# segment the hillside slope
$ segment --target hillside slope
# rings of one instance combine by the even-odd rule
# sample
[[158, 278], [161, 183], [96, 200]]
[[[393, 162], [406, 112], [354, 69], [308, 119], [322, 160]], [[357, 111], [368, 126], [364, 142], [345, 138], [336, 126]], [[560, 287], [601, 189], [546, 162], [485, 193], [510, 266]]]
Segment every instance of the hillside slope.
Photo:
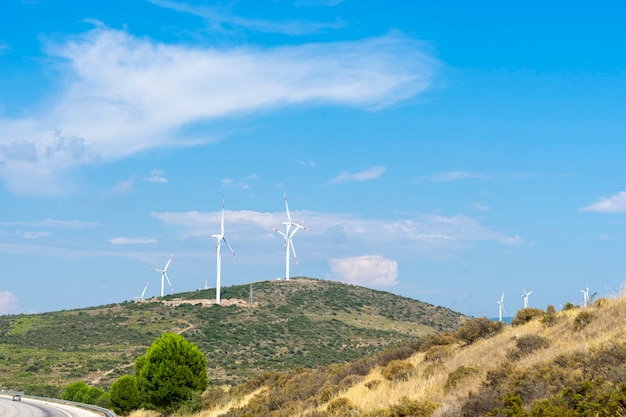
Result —
[[298, 366], [311, 367], [349, 361], [378, 352], [385, 348], [421, 335], [455, 329], [465, 320], [464, 316], [447, 309], [385, 292], [325, 280], [301, 279], [268, 281], [222, 288], [222, 306], [211, 304], [216, 295], [214, 289], [177, 294], [161, 298], [82, 309], [41, 314], [6, 316], [0, 317], [0, 387], [26, 390], [34, 394], [56, 396], [69, 382], [80, 381], [106, 388], [121, 375], [131, 373], [134, 360], [163, 332], [179, 333], [195, 343], [206, 353], [209, 365], [209, 378], [212, 384], [232, 383], [270, 371], [290, 369]]
[[451, 417], [506, 416], [626, 416], [626, 296], [614, 299], [599, 299], [591, 308], [574, 308], [559, 312], [528, 309], [518, 311], [514, 325], [505, 325], [485, 319], [470, 320], [456, 331], [423, 338], [405, 346], [348, 364], [323, 367], [312, 370], [299, 369], [277, 374], [270, 374], [230, 390], [212, 389], [204, 394], [206, 409], [195, 417], [273, 416], [328, 417], [333, 416], [390, 417], [413, 416]]

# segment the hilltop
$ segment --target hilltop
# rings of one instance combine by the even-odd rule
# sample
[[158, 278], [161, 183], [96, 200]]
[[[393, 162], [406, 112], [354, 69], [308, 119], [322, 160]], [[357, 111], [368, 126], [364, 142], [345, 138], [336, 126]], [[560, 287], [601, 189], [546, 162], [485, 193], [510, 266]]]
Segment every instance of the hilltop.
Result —
[[270, 371], [280, 371], [300, 367], [309, 368], [352, 361], [428, 334], [454, 330], [466, 320], [464, 316], [450, 310], [386, 292], [325, 280], [300, 278], [288, 280], [264, 281], [222, 288], [222, 305], [214, 305], [215, 289], [201, 290], [140, 301], [132, 301], [96, 307], [39, 314], [0, 316], [0, 387], [25, 390], [33, 394], [59, 396], [62, 388], [74, 381], [81, 381], [107, 389], [121, 375], [133, 373], [133, 362], [163, 332], [176, 332], [198, 345], [208, 357], [210, 384], [234, 384]]
[[469, 320], [456, 331], [420, 338], [406, 345], [346, 364], [319, 367], [315, 369], [298, 369], [266, 375], [231, 389], [213, 388], [204, 393], [204, 410], [195, 417], [263, 416], [268, 417], [329, 417], [334, 416], [387, 417], [418, 416], [446, 417], [513, 416], [517, 417], [574, 416], [625, 416], [626, 410], [626, 296], [613, 299], [597, 299], [591, 307], [583, 308], [567, 305], [567, 309], [559, 312], [550, 307], [545, 312], [538, 309], [521, 309], [510, 324], [499, 323], [483, 318]]

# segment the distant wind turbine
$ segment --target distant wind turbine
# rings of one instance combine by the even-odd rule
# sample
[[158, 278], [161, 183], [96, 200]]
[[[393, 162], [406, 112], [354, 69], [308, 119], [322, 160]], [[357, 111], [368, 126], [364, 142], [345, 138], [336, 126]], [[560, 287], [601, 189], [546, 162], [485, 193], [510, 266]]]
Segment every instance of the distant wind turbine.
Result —
[[505, 312], [504, 305], [504, 298], [505, 293], [504, 289], [501, 297], [500, 300], [496, 301], [499, 306], [499, 321], [502, 322], [503, 311], [504, 312]]
[[589, 301], [589, 289], [588, 284], [585, 289], [581, 290], [581, 291], [583, 294], [583, 308], [586, 308]]
[[144, 296], [149, 284], [150, 283], [146, 282], [145, 286], [141, 294], [141, 296], [136, 296], [130, 298], [133, 300], [143, 300]]
[[162, 273], [161, 274], [161, 297], [165, 296], [164, 295], [164, 283], [166, 278], [172, 292], [173, 294], [173, 288], [171, 283], [167, 274], [167, 270], [172, 260], [173, 256], [173, 254], [172, 254], [163, 269], [151, 268], [151, 270]]
[[533, 292], [533, 290], [526, 292], [525, 288], [524, 290], [524, 294], [522, 295], [524, 304], [524, 308], [528, 308], [528, 299], [529, 295]]
[[221, 234], [213, 234], [212, 237], [217, 239], [216, 252], [217, 261], [216, 262], [216, 304], [221, 304], [221, 245], [223, 241], [226, 244], [233, 256], [236, 256], [232, 248], [225, 238], [224, 229], [224, 199], [222, 199], [221, 227]]
[[286, 209], [287, 219], [289, 220], [281, 223], [286, 226], [285, 232], [280, 231], [275, 228], [272, 229], [284, 237], [284, 245], [286, 249], [286, 268], [285, 277], [288, 281], [290, 277], [289, 269], [290, 263], [290, 250], [293, 254], [294, 259], [297, 265], [298, 263], [298, 259], [293, 244], [292, 239], [296, 232], [301, 229], [308, 231], [308, 229], [303, 226], [304, 219], [299, 223], [294, 223], [291, 218], [286, 197], [286, 193], [284, 193], [284, 200]]

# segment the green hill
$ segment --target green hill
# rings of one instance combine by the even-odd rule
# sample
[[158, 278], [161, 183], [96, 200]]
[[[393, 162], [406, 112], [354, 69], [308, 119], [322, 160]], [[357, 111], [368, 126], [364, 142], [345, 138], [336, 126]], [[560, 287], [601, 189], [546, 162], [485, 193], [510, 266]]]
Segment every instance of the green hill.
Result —
[[19, 389], [34, 394], [58, 396], [64, 387], [75, 380], [106, 388], [121, 375], [133, 373], [133, 361], [163, 332], [179, 333], [195, 343], [206, 353], [209, 365], [209, 378], [212, 384], [236, 383], [265, 372], [349, 362], [370, 355], [418, 336], [456, 329], [466, 319], [462, 315], [447, 309], [389, 293], [331, 281], [301, 278], [289, 280], [266, 281], [222, 288], [222, 305], [210, 304], [215, 297], [215, 289], [202, 290], [136, 302], [128, 302], [89, 308], [39, 314], [0, 316], [0, 388]]

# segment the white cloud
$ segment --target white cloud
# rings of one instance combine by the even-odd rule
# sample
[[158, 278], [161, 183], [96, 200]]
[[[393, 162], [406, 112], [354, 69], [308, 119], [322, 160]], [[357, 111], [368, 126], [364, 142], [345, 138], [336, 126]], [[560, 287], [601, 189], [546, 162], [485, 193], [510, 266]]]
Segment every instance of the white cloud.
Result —
[[[253, 31], [284, 34], [291, 35], [302, 35], [314, 33], [328, 29], [338, 29], [344, 25], [341, 21], [329, 22], [297, 21], [277, 21], [248, 18], [230, 13], [223, 8], [193, 5], [173, 1], [163, 0], [148, 0], [156, 5], [166, 8], [195, 15], [204, 18], [209, 24], [213, 31], [225, 31], [224, 24], [241, 28]], [[338, 4], [343, 0], [309, 0], [311, 7], [312, 5], [333, 6]]]
[[118, 238], [113, 238], [108, 240], [108, 242], [115, 245], [119, 245], [150, 244], [157, 243], [157, 239], [153, 238], [140, 237], [138, 238], [116, 237]]
[[230, 189], [250, 189], [252, 186], [252, 181], [259, 179], [259, 176], [255, 174], [251, 174], [244, 179], [240, 181], [229, 178], [225, 178], [220, 181], [223, 188]]
[[489, 211], [490, 209], [491, 208], [487, 205], [485, 205], [477, 202], [471, 204], [472, 208], [473, 208], [478, 211]]
[[397, 284], [397, 262], [378, 255], [367, 255], [354, 257], [334, 259], [329, 259], [329, 265], [332, 272], [331, 278], [341, 280], [353, 284], [369, 287], [389, 287]]
[[46, 232], [20, 231], [17, 231], [16, 235], [24, 239], [35, 239], [42, 238], [46, 237], [50, 235], [50, 233]]
[[[349, 257], [366, 253], [378, 253], [384, 256], [392, 256], [396, 259], [405, 259], [420, 254], [427, 257], [444, 255], [455, 251], [464, 250], [479, 242], [493, 242], [506, 246], [522, 244], [523, 240], [517, 235], [509, 236], [493, 230], [481, 225], [477, 219], [467, 216], [417, 215], [411, 218], [396, 220], [363, 219], [352, 214], [342, 213], [325, 213], [306, 211], [295, 211], [292, 207], [291, 214], [292, 219], [297, 222], [304, 219], [304, 224], [310, 231], [298, 235], [296, 246], [306, 245], [324, 259], [331, 257]], [[271, 227], [279, 227], [285, 219], [285, 212], [262, 213], [253, 211], [227, 211], [225, 213], [226, 232], [232, 245], [250, 244], [257, 245], [262, 242], [255, 250], [268, 250], [268, 242], [281, 237], [271, 232]], [[151, 216], [166, 225], [175, 229], [180, 238], [209, 236], [219, 230], [221, 212], [152, 212]]]
[[449, 172], [444, 172], [435, 174], [428, 176], [418, 178], [414, 181], [417, 182], [429, 181], [436, 182], [445, 182], [458, 180], [465, 179], [488, 179], [494, 177], [492, 176], [483, 174], [466, 172], [462, 171], [451, 171]]
[[44, 219], [46, 220], [31, 222], [0, 222], [0, 226], [42, 227], [59, 228], [74, 228], [81, 229], [102, 226], [102, 223], [92, 222], [87, 222], [76, 220], [68, 220]]
[[[18, 119], [0, 118], [0, 175], [14, 193], [62, 192], [65, 188], [56, 175], [74, 167], [117, 160], [147, 149], [168, 145], [191, 146], [219, 139], [218, 135], [206, 133], [207, 122], [223, 117], [305, 103], [349, 106], [375, 110], [414, 96], [429, 88], [439, 64], [425, 52], [424, 44], [397, 34], [353, 41], [268, 47], [243, 47], [224, 49], [165, 44], [104, 27], [99, 27], [75, 37], [65, 44], [49, 45], [45, 51], [53, 58], [59, 58], [57, 67], [68, 84], [54, 89], [46, 99], [49, 103], [45, 108]], [[187, 129], [195, 123], [201, 123], [206, 131]], [[197, 132], [195, 137], [183, 132]]]
[[383, 166], [376, 166], [366, 170], [352, 174], [346, 171], [343, 172], [329, 182], [329, 184], [337, 184], [349, 182], [360, 182], [372, 180], [377, 179], [385, 172], [386, 168]]
[[578, 210], [585, 212], [587, 211], [603, 213], [626, 213], [626, 191], [622, 191], [610, 197], [601, 199], [598, 201]]
[[151, 182], [155, 182], [159, 183], [164, 184], [168, 182], [167, 178], [165, 178], [165, 172], [161, 170], [157, 169], [153, 169], [150, 174], [150, 175], [146, 180], [146, 181]]
[[15, 295], [8, 291], [0, 291], [0, 314], [10, 314], [18, 312], [18, 300]]

